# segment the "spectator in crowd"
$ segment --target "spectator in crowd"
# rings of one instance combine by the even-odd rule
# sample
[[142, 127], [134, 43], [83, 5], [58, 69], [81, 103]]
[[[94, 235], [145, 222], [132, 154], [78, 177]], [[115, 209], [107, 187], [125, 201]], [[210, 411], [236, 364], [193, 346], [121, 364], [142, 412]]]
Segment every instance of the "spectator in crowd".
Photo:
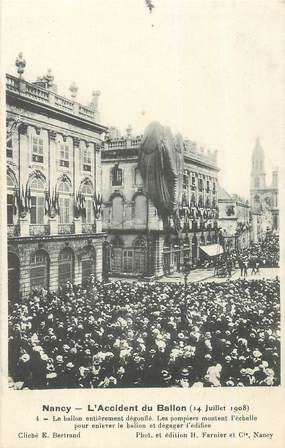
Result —
[[269, 280], [261, 279], [228, 281], [224, 283], [193, 283], [187, 286], [167, 283], [128, 283], [116, 282], [108, 284], [96, 283], [92, 277], [86, 286], [76, 286], [69, 283], [57, 292], [34, 291], [26, 301], [12, 305], [9, 320], [9, 370], [15, 387], [32, 389], [146, 387], [193, 387], [274, 386], [280, 384], [280, 322], [279, 279]]
[[251, 272], [252, 276], [260, 273], [260, 267], [279, 267], [279, 261], [280, 252], [279, 245], [279, 239], [278, 235], [269, 232], [264, 240], [255, 244], [252, 243], [248, 248], [244, 248], [239, 250], [235, 249], [230, 251], [225, 251], [225, 253], [217, 257], [217, 261], [216, 272], [221, 276], [229, 275], [229, 271], [228, 267], [230, 263], [234, 267], [239, 267], [241, 276], [247, 276], [248, 272], [248, 268], [252, 268]]

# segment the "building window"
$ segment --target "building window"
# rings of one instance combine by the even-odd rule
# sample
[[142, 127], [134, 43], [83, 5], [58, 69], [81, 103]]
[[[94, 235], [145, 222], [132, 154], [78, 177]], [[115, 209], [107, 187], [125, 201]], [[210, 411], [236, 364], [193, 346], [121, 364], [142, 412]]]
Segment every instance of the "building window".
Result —
[[193, 173], [191, 180], [191, 190], [195, 190], [196, 186], [196, 181], [195, 176]]
[[186, 190], [188, 189], [189, 178], [187, 173], [184, 173], [183, 176], [183, 189]]
[[216, 184], [213, 180], [213, 194], [217, 193], [216, 192]]
[[85, 253], [82, 258], [82, 281], [83, 283], [89, 279], [90, 275], [94, 274], [95, 270], [95, 253], [94, 249], [85, 248]]
[[112, 200], [112, 224], [116, 226], [122, 226], [123, 221], [124, 209], [123, 198], [120, 196], [115, 196]]
[[143, 182], [139, 168], [135, 168], [135, 185], [138, 186], [142, 186], [143, 184]]
[[60, 211], [59, 220], [60, 224], [68, 224], [71, 222], [70, 203], [70, 199], [68, 198], [61, 198], [59, 199]]
[[64, 248], [60, 253], [59, 257], [58, 274], [58, 281], [59, 285], [61, 285], [67, 283], [68, 281], [73, 282], [73, 268], [74, 260], [73, 251], [69, 248]]
[[123, 272], [124, 272], [128, 273], [133, 271], [133, 250], [124, 250], [123, 253]]
[[202, 191], [203, 189], [203, 179], [201, 178], [199, 178], [198, 183], [198, 187], [199, 191]]
[[45, 204], [44, 197], [38, 196], [32, 196], [31, 199], [31, 224], [36, 224], [43, 225], [44, 223], [44, 216], [45, 210], [44, 208]]
[[122, 169], [118, 168], [117, 164], [112, 170], [112, 186], [121, 186], [122, 184]]
[[49, 265], [48, 256], [46, 252], [42, 250], [39, 250], [31, 256], [30, 263], [30, 288], [32, 289], [39, 288], [43, 288], [48, 289], [48, 269]]
[[147, 201], [145, 196], [141, 194], [137, 195], [134, 200], [134, 215], [135, 223], [137, 224], [146, 225], [147, 217]]
[[82, 152], [83, 156], [82, 163], [83, 161], [83, 171], [91, 172], [91, 151], [89, 147], [85, 147]]
[[226, 209], [226, 214], [227, 216], [231, 216], [235, 215], [235, 207], [233, 206], [227, 206]]
[[9, 138], [8, 142], [7, 140], [6, 150], [6, 154], [7, 158], [13, 158], [13, 153], [12, 138]]
[[59, 201], [60, 210], [59, 213], [59, 223], [62, 224], [69, 224], [72, 222], [71, 203], [70, 191], [71, 189], [70, 183], [65, 181], [60, 183], [58, 190], [60, 194]]
[[146, 241], [142, 238], [140, 238], [135, 241], [134, 250], [134, 272], [143, 274], [146, 270], [146, 252], [147, 254], [146, 245]]
[[34, 179], [31, 185], [32, 194], [31, 197], [31, 224], [35, 224], [42, 225], [44, 224], [45, 206], [44, 187], [44, 186], [43, 182], [39, 179]]
[[86, 215], [82, 217], [83, 224], [84, 223], [92, 223], [93, 221], [93, 202], [91, 198], [86, 198], [85, 203], [86, 211]]
[[202, 208], [204, 206], [202, 196], [199, 196], [198, 205], [199, 208]]
[[63, 167], [69, 167], [69, 146], [66, 144], [62, 144], [64, 143], [60, 144], [60, 156], [59, 165]]
[[206, 182], [206, 192], [209, 193], [210, 191], [210, 183], [208, 179]]
[[10, 176], [8, 174], [7, 179], [7, 224], [13, 224], [14, 206], [14, 184]]
[[111, 245], [112, 247], [110, 264], [111, 268], [112, 273], [121, 273], [123, 269], [123, 262], [122, 264], [123, 258], [123, 243], [119, 237], [116, 237], [116, 238], [112, 240]]
[[7, 224], [13, 224], [14, 204], [14, 195], [12, 194], [7, 194]]
[[88, 224], [93, 223], [94, 221], [94, 216], [93, 203], [92, 194], [93, 190], [91, 185], [89, 184], [84, 184], [81, 189], [81, 192], [84, 194], [85, 198], [85, 206], [86, 214], [82, 216], [82, 222]]
[[43, 139], [38, 137], [33, 137], [32, 140], [32, 160], [33, 162], [42, 163], [44, 162], [43, 151]]

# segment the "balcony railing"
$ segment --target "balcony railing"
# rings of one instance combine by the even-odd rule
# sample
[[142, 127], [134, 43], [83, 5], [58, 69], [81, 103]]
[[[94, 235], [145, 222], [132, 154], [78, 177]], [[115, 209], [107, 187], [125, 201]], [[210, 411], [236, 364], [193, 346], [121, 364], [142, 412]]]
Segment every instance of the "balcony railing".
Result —
[[49, 235], [49, 226], [47, 225], [30, 225], [30, 236], [38, 236]]
[[138, 137], [133, 137], [127, 138], [123, 137], [110, 140], [107, 144], [107, 149], [113, 150], [114, 149], [132, 148], [136, 148], [137, 147], [141, 144], [142, 140], [142, 136], [136, 136]]
[[96, 224], [82, 223], [82, 233], [95, 233], [96, 231]]
[[35, 99], [38, 101], [45, 103], [49, 103], [49, 91], [40, 88], [32, 84], [30, 84], [26, 82], [25, 85], [25, 93], [26, 95]]
[[70, 224], [59, 224], [58, 227], [58, 234], [74, 234], [75, 230], [74, 228], [74, 224], [72, 223]]
[[93, 120], [94, 114], [94, 110], [91, 109], [85, 106], [81, 105], [79, 105], [79, 114], [84, 117], [89, 118], [87, 119]]
[[85, 106], [79, 103], [61, 96], [51, 91], [34, 84], [7, 74], [6, 77], [6, 87], [7, 91], [14, 92], [18, 94], [23, 97], [30, 98], [38, 102], [48, 105], [52, 106], [64, 111], [81, 117], [86, 119], [90, 121], [96, 122], [97, 118], [97, 111], [93, 107]]
[[20, 226], [18, 224], [14, 225], [15, 224], [9, 224], [7, 227], [7, 236], [10, 237], [19, 236], [20, 232]]

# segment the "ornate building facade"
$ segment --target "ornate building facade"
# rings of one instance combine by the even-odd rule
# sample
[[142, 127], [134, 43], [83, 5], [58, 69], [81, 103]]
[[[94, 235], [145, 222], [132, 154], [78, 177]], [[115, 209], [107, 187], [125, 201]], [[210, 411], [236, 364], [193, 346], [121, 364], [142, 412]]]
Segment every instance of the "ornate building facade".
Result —
[[183, 270], [184, 259], [186, 255], [191, 258], [193, 265], [199, 263], [200, 255], [200, 247], [217, 243], [218, 239], [217, 212], [218, 199], [217, 194], [218, 181], [217, 176], [219, 170], [216, 161], [217, 152], [210, 152], [198, 147], [195, 143], [188, 140], [184, 140], [184, 172], [180, 172], [183, 177], [183, 198], [179, 208], [179, 218], [180, 226], [177, 230], [171, 218], [166, 229], [149, 197], [145, 192], [143, 182], [138, 165], [139, 150], [142, 136], [133, 136], [130, 126], [125, 137], [119, 137], [113, 128], [102, 152], [102, 178], [104, 206], [103, 215], [103, 231], [108, 232], [108, 242], [110, 246], [109, 266], [112, 276], [159, 276]]
[[51, 72], [34, 82], [28, 82], [23, 79], [25, 62], [21, 54], [16, 61], [19, 77], [6, 75], [7, 117], [7, 210], [9, 299], [26, 296], [32, 289], [42, 287], [54, 290], [60, 285], [69, 280], [78, 283], [85, 280], [92, 272], [99, 281], [102, 277], [102, 243], [103, 239], [101, 213], [101, 158], [102, 138], [107, 128], [98, 123], [98, 97], [101, 92], [95, 91], [89, 107], [82, 105], [76, 101], [77, 88], [74, 84], [70, 87], [71, 99], [58, 95]]
[[257, 138], [252, 154], [251, 167], [250, 199], [252, 214], [253, 229], [252, 230], [252, 238], [254, 242], [265, 236], [267, 230], [279, 230], [279, 219], [278, 196], [278, 169], [275, 169], [272, 173], [272, 182], [268, 185], [266, 181], [265, 161], [264, 150], [260, 143], [259, 139]]
[[227, 251], [231, 251], [233, 249], [243, 249], [249, 247], [251, 239], [251, 230], [250, 207], [248, 201], [244, 200], [237, 195], [231, 195], [219, 186], [218, 198], [219, 210], [219, 225], [224, 241], [224, 246]]

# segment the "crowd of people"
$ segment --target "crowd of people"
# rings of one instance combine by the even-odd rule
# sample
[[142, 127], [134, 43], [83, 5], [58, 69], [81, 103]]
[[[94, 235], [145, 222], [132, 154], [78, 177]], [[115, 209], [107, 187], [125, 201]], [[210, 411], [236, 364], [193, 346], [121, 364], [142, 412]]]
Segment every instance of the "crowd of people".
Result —
[[223, 283], [192, 283], [186, 286], [168, 283], [131, 283], [116, 282], [105, 284], [96, 282], [92, 277], [86, 286], [76, 286], [69, 283], [57, 292], [35, 291], [24, 302], [12, 304], [9, 319], [9, 370], [14, 387], [25, 389], [144, 387], [193, 387], [274, 386], [280, 384], [280, 322], [279, 279], [267, 280], [263, 279], [227, 281]]
[[280, 250], [279, 245], [279, 236], [272, 233], [268, 234], [264, 240], [257, 243], [252, 243], [249, 247], [237, 250], [226, 251], [224, 254], [220, 255], [216, 261], [216, 272], [218, 275], [231, 277], [234, 269], [240, 269], [241, 276], [247, 277], [248, 274], [254, 275], [260, 273], [260, 268], [267, 267], [278, 267], [279, 265]]

